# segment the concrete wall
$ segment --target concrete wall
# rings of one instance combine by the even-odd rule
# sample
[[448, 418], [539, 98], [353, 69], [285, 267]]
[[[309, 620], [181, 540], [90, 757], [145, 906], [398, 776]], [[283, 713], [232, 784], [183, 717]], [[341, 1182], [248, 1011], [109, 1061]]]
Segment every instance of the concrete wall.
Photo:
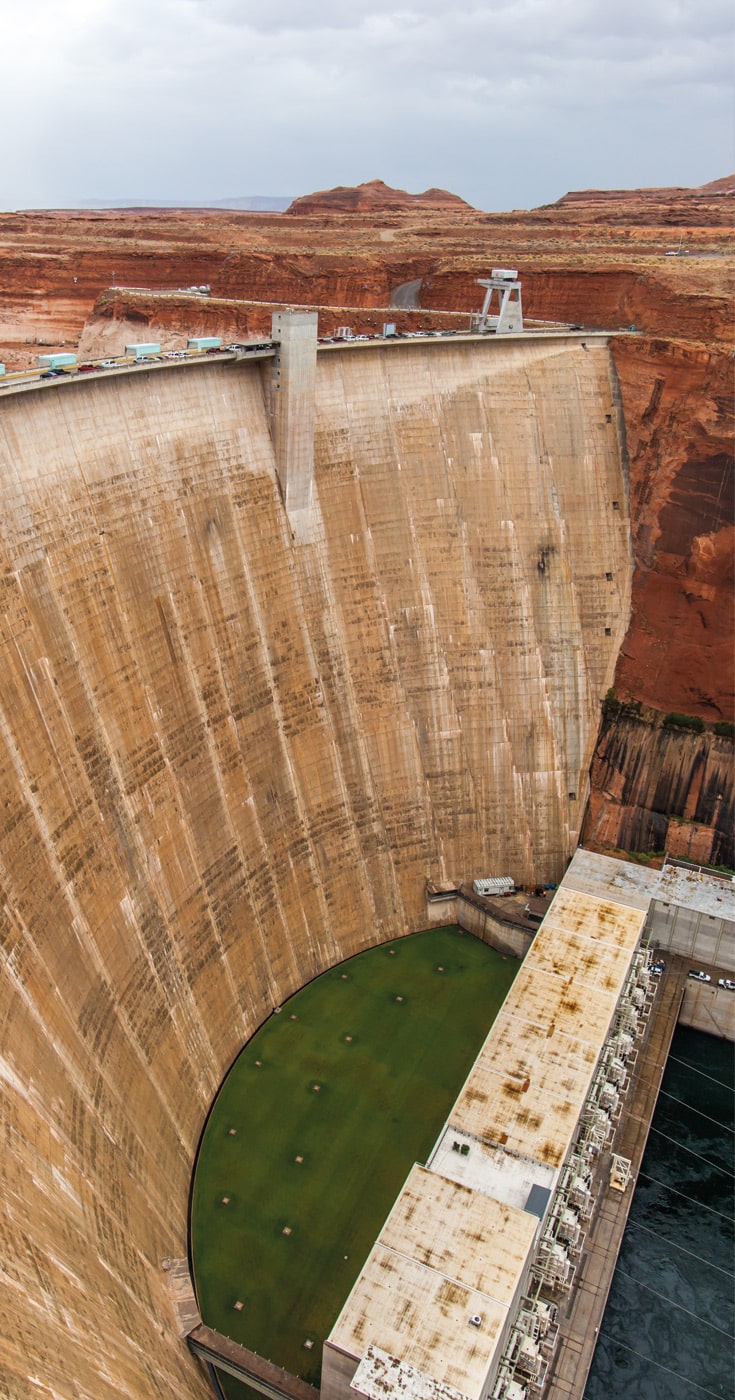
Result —
[[735, 973], [735, 926], [731, 920], [696, 908], [652, 900], [647, 923], [651, 944], [717, 968], [729, 976]]
[[720, 988], [714, 984], [704, 984], [688, 979], [679, 1016], [679, 1023], [735, 1043], [735, 992]]
[[350, 1388], [361, 1358], [350, 1356], [328, 1340], [323, 1345], [322, 1377], [321, 1390], [335, 1400], [354, 1400], [355, 1392]]
[[185, 1253], [187, 1192], [197, 1142], [211, 1098], [240, 1045], [274, 1005], [339, 957], [426, 924], [425, 880], [508, 871], [525, 884], [559, 876], [576, 839], [600, 705], [629, 616], [630, 561], [623, 472], [607, 350], [530, 342], [330, 353], [318, 362], [312, 544], [295, 543], [277, 481], [265, 390], [258, 366], [213, 365], [54, 387], [1, 403], [0, 877], [3, 885], [0, 1074], [4, 1323], [0, 1346], [0, 1396], [155, 1400], [206, 1394], [205, 1382], [175, 1335], [159, 1260]]
[[459, 898], [457, 902], [457, 921], [459, 926], [501, 952], [522, 959], [533, 942], [534, 934], [495, 918], [466, 899]]

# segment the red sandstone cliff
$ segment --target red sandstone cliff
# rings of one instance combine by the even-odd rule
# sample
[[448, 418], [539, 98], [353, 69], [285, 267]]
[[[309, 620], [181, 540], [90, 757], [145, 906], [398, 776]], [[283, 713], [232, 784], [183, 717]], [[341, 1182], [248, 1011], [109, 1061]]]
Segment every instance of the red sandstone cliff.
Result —
[[[651, 334], [709, 342], [730, 337], [731, 268], [727, 258], [731, 201], [716, 194], [708, 197], [578, 204], [507, 214], [483, 214], [455, 199], [432, 208], [385, 209], [343, 217], [329, 213], [284, 215], [228, 211], [45, 211], [0, 215], [0, 353], [10, 366], [33, 363], [38, 346], [74, 345], [98, 297], [112, 286], [172, 291], [193, 284], [208, 284], [219, 298], [373, 308], [388, 306], [393, 290], [408, 281], [420, 281], [419, 304], [424, 310], [477, 310], [482, 298], [475, 282], [497, 263], [520, 268], [526, 315], [564, 318], [614, 328], [634, 324]], [[683, 236], [689, 255], [667, 258]]]
[[733, 563], [735, 532], [732, 444], [732, 364], [730, 355], [682, 341], [621, 338], [614, 343], [614, 355], [620, 381], [630, 463], [631, 514], [636, 564], [631, 625], [618, 663], [616, 685], [620, 691], [660, 710], [679, 710], [713, 721], [733, 718], [735, 707]]
[[583, 839], [601, 849], [669, 853], [696, 863], [735, 866], [735, 796], [733, 788], [733, 740], [710, 733], [697, 734], [659, 724], [654, 716], [640, 717], [622, 712], [604, 717], [591, 770], [591, 789]]
[[[631, 622], [618, 662], [615, 685], [622, 700], [634, 700], [633, 711], [608, 714], [603, 722], [591, 773], [591, 794], [583, 836], [600, 846], [642, 851], [661, 850], [699, 862], [735, 866], [735, 770], [732, 738], [660, 726], [661, 711], [677, 712], [713, 722], [732, 721], [735, 705], [735, 542], [732, 437], [732, 355], [724, 350], [676, 340], [619, 339], [612, 346], [620, 381], [630, 463], [631, 514], [635, 559]], [[653, 709], [641, 717], [634, 713], [640, 703]]]

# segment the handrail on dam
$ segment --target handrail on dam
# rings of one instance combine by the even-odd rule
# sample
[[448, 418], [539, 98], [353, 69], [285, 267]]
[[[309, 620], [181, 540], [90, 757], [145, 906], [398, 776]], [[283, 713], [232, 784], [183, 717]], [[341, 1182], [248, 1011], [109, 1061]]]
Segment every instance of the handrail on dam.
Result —
[[235, 1378], [246, 1383], [271, 1400], [319, 1400], [319, 1391], [303, 1380], [203, 1324], [199, 1324], [186, 1336], [187, 1343], [193, 1354]]
[[[118, 363], [95, 363], [95, 368], [81, 373], [78, 365], [69, 366], [55, 378], [43, 378], [41, 368], [27, 368], [0, 375], [0, 397], [45, 389], [50, 390], [69, 383], [95, 383], [100, 380], [133, 373], [181, 370], [219, 362], [238, 362], [279, 358], [279, 344], [271, 344], [266, 348], [256, 345], [204, 354], [191, 354], [184, 358], [162, 356], [124, 362], [125, 356], [117, 357]], [[437, 332], [410, 332], [386, 338], [379, 335], [347, 338], [321, 338], [316, 341], [317, 354], [328, 354], [348, 350], [352, 352], [389, 348], [394, 354], [397, 347], [448, 345], [472, 342], [486, 345], [498, 342], [495, 336], [475, 331], [447, 331]], [[501, 335], [498, 343], [537, 340], [570, 340], [605, 344], [611, 337], [631, 334], [624, 330], [589, 329], [577, 330], [556, 326], [544, 329], [527, 324], [525, 330]]]
[[186, 359], [165, 357], [142, 358], [136, 361], [132, 361], [123, 356], [117, 357], [117, 362], [94, 362], [95, 368], [83, 370], [77, 364], [58, 372], [57, 377], [47, 378], [40, 368], [14, 371], [8, 375], [0, 376], [0, 397], [32, 391], [57, 388], [61, 385], [96, 383], [123, 375], [161, 372], [193, 368], [212, 363], [233, 362], [274, 359], [277, 353], [277, 347], [271, 344], [264, 348], [260, 345], [231, 351], [224, 350], [211, 354], [188, 355]]

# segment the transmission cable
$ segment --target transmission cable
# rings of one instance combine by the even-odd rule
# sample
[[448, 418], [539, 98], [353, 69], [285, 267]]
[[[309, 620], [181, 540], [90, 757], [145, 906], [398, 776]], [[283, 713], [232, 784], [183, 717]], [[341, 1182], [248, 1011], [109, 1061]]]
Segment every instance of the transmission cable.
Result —
[[735, 1180], [735, 1174], [725, 1168], [714, 1163], [703, 1155], [688, 1147], [685, 1144], [656, 1128], [652, 1125], [649, 1131], [660, 1136], [680, 1149], [702, 1161], [712, 1169]]
[[716, 1215], [730, 1225], [733, 1224], [732, 1216], [728, 1216], [712, 1207], [708, 1206], [662, 1181], [639, 1169], [638, 1178], [643, 1177], [669, 1191], [680, 1196], [696, 1206], [700, 1209], [705, 1210]]
[[625, 1229], [634, 1232], [638, 1229], [642, 1230], [655, 1238], [659, 1239], [667, 1245], [673, 1247], [698, 1261], [730, 1278], [735, 1278], [735, 1273], [717, 1265], [713, 1262], [675, 1242], [664, 1235], [639, 1222], [629, 1221]]
[[687, 1377], [658, 1361], [614, 1337], [609, 1339], [614, 1345], [619, 1346], [642, 1359], [647, 1363], [660, 1369], [691, 1386], [698, 1391], [706, 1395], [711, 1396], [716, 1400], [722, 1400], [722, 1395], [700, 1385]]
[[675, 1056], [670, 1054], [666, 1062], [672, 1061], [685, 1067], [707, 1079], [732, 1093], [733, 1091], [733, 1085], [728, 1084], [704, 1072], [688, 1062], [682, 1060]]
[[690, 1111], [702, 1117], [716, 1125], [723, 1131], [727, 1132], [735, 1136], [735, 1129], [708, 1115], [697, 1109], [691, 1104], [667, 1091], [660, 1089], [660, 1096], [665, 1097], [684, 1106]]
[[688, 1308], [672, 1299], [629, 1273], [618, 1264], [615, 1273], [629, 1279], [637, 1285], [656, 1296], [673, 1309], [683, 1311], [699, 1323], [716, 1331], [731, 1341], [735, 1341], [735, 1336], [705, 1319]]

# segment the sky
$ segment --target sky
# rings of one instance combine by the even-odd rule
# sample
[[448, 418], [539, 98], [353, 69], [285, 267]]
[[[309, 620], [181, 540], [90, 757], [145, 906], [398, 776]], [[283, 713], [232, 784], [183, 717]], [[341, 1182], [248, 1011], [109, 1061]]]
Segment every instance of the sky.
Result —
[[485, 211], [529, 208], [555, 200], [569, 189], [675, 185], [694, 186], [730, 174], [735, 167], [732, 60], [734, 24], [729, 0], [311, 0], [0, 0], [0, 89], [4, 131], [0, 151], [0, 208], [73, 207], [86, 200], [202, 201], [254, 195], [294, 195], [376, 179], [415, 192], [434, 186], [449, 189]]

